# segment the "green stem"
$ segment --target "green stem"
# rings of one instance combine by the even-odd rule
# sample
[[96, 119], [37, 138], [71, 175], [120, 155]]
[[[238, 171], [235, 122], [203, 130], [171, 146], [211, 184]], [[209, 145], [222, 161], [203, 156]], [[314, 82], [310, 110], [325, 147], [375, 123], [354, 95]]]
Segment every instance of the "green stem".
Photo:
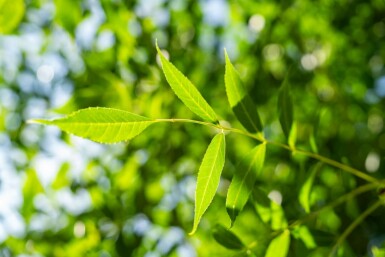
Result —
[[362, 193], [369, 191], [378, 187], [377, 183], [369, 183], [371, 184], [366, 184], [355, 189], [344, 195], [343, 195], [332, 202], [313, 212], [289, 225], [289, 228], [293, 228], [316, 216], [326, 209], [330, 209], [334, 208], [348, 200]]
[[331, 252], [329, 256], [329, 257], [333, 257], [335, 254], [338, 248], [350, 233], [363, 221], [366, 217], [372, 213], [379, 207], [383, 204], [383, 200], [380, 199], [371, 206], [356, 219], [354, 221], [341, 235], [338, 239]]
[[187, 119], [156, 119], [155, 122], [169, 122], [173, 123], [177, 122], [186, 123], [193, 123], [202, 125], [214, 128], [225, 131], [233, 132], [234, 133], [243, 135], [254, 139], [261, 142], [280, 147], [289, 151], [309, 157], [330, 165], [339, 169], [343, 170], [371, 183], [382, 184], [380, 181], [373, 177], [368, 175], [360, 170], [356, 169], [344, 164], [333, 160], [315, 153], [305, 151], [293, 148], [288, 145], [277, 142], [267, 140], [260, 134], [253, 134], [239, 129], [233, 128], [225, 127], [219, 124], [213, 124], [213, 123]]
[[295, 152], [309, 157], [313, 158], [330, 165], [338, 168], [352, 174], [365, 180], [369, 182], [376, 183], [380, 184], [378, 180], [377, 179], [370, 176], [363, 172], [346, 165], [341, 163], [325, 157], [314, 153], [308, 152], [301, 150], [295, 150]]

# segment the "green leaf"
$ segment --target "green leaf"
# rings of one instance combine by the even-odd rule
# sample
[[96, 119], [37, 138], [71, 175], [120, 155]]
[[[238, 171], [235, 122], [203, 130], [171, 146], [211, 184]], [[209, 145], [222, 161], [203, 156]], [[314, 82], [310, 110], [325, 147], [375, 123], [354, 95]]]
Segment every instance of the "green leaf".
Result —
[[306, 180], [302, 187], [301, 187], [299, 195], [299, 201], [301, 205], [304, 209], [306, 213], [310, 213], [310, 201], [309, 203], [310, 198], [311, 188], [313, 184], [314, 179], [317, 172], [318, 172], [322, 165], [322, 163], [317, 163], [312, 170], [309, 176]]
[[315, 136], [314, 133], [314, 131], [312, 131], [310, 137], [309, 136], [309, 141], [311, 149], [314, 153], [318, 153], [318, 149]]
[[271, 228], [274, 230], [279, 230], [287, 227], [288, 225], [284, 210], [281, 205], [273, 201], [270, 201], [271, 215]]
[[286, 78], [283, 83], [279, 91], [278, 98], [278, 104], [279, 120], [284, 133], [287, 138], [289, 138], [293, 122], [293, 107], [292, 100], [289, 87], [288, 78]]
[[268, 197], [266, 193], [258, 187], [254, 187], [253, 191], [252, 192], [252, 198], [251, 198], [254, 204], [255, 209], [258, 215], [263, 222], [263, 223], [267, 224], [271, 219], [271, 210], [270, 205], [271, 207], [271, 201]]
[[288, 144], [292, 149], [296, 149], [295, 148], [297, 137], [297, 123], [295, 122], [293, 122], [288, 139]]
[[335, 242], [336, 238], [336, 235], [330, 232], [314, 229], [310, 229], [310, 233], [311, 233], [317, 245], [317, 246], [326, 247], [331, 245]]
[[[73, 35], [75, 34], [76, 26], [80, 23], [82, 18], [82, 14], [81, 1], [56, 0], [54, 0], [55, 8], [55, 21], [70, 33]], [[68, 13], [72, 13], [69, 16]]]
[[372, 251], [373, 257], [385, 257], [385, 248], [379, 248], [375, 246], [373, 248], [372, 246]]
[[23, 189], [23, 193], [24, 197], [32, 197], [39, 193], [45, 192], [44, 191], [44, 189], [41, 183], [35, 170], [29, 169], [26, 172], [27, 177], [24, 183]]
[[35, 209], [34, 200], [36, 195], [42, 193], [44, 193], [45, 189], [41, 183], [36, 171], [32, 169], [27, 169], [24, 175], [26, 176], [22, 190], [23, 196], [23, 204], [21, 212], [23, 213], [23, 218], [28, 222], [31, 217], [35, 214]]
[[292, 234], [295, 238], [299, 239], [303, 242], [307, 249], [313, 249], [317, 247], [317, 245], [312, 234], [311, 233], [308, 227], [303, 225], [293, 227]]
[[166, 79], [171, 87], [175, 93], [190, 110], [205, 120], [213, 123], [217, 122], [217, 115], [211, 107], [202, 96], [195, 86], [191, 82], [188, 78], [183, 75], [173, 64], [166, 59], [157, 44], [156, 47], [162, 64], [162, 68], [165, 75]]
[[265, 257], [285, 257], [287, 256], [290, 244], [290, 234], [289, 230], [284, 230], [281, 234], [274, 238], [270, 243], [266, 252], [266, 253]]
[[259, 117], [256, 106], [252, 100], [246, 92], [243, 86], [239, 75], [233, 66], [225, 50], [226, 67], [225, 70], [225, 81], [226, 91], [229, 103], [233, 111], [237, 118], [241, 123], [249, 132], [254, 133], [262, 131], [262, 124]]
[[68, 172], [70, 169], [70, 165], [68, 162], [64, 162], [66, 163], [63, 163], [58, 172], [56, 176], [56, 178], [52, 183], [52, 188], [56, 190], [63, 188], [69, 185], [70, 185], [70, 181], [68, 177]]
[[190, 233], [190, 235], [195, 233], [199, 223], [202, 216], [209, 206], [212, 201], [218, 187], [222, 170], [224, 165], [225, 159], [225, 135], [221, 133], [215, 136], [208, 147], [206, 152], [203, 158], [198, 174], [196, 190], [195, 195], [195, 212], [193, 229]]
[[226, 201], [226, 208], [229, 215], [233, 224], [236, 218], [245, 205], [254, 186], [257, 176], [258, 172], [262, 169], [265, 157], [266, 148], [266, 144], [262, 143], [253, 149], [239, 164], [233, 176], [233, 178], [228, 190]]
[[145, 129], [157, 121], [151, 120], [151, 119], [124, 111], [115, 109], [95, 107], [95, 108], [82, 109], [62, 118], [51, 120], [31, 120], [32, 123], [39, 123], [49, 125], [54, 125], [66, 132], [101, 143], [116, 143], [122, 141], [129, 140], [141, 133]]
[[241, 240], [232, 232], [223, 226], [219, 224], [218, 224], [213, 228], [212, 232], [214, 239], [220, 244], [225, 247], [229, 249], [242, 249], [245, 247]]
[[25, 12], [25, 8], [24, 1], [22, 0], [0, 0], [0, 34], [3, 34], [10, 33], [16, 28], [17, 28], [23, 17]]

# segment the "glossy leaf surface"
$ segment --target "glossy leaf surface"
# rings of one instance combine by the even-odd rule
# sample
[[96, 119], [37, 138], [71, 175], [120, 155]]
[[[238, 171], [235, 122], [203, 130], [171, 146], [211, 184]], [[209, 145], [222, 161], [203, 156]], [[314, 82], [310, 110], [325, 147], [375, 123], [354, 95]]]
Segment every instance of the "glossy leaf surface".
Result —
[[222, 170], [224, 165], [225, 159], [225, 135], [221, 133], [215, 136], [212, 140], [206, 151], [198, 173], [197, 183], [195, 195], [195, 210], [194, 223], [193, 228], [190, 234], [195, 233], [202, 216], [209, 206], [212, 201], [218, 187]]
[[265, 157], [266, 148], [266, 144], [260, 144], [251, 151], [237, 167], [233, 177], [232, 181], [228, 190], [226, 201], [226, 208], [229, 215], [233, 223], [238, 215], [245, 205], [254, 186], [257, 176], [258, 172], [262, 169]]
[[165, 75], [167, 81], [175, 93], [190, 110], [200, 117], [205, 120], [213, 123], [217, 121], [217, 115], [211, 107], [206, 101], [197, 89], [187, 77], [175, 67], [172, 63], [167, 60], [157, 45], [157, 50], [162, 64], [162, 68]]
[[32, 120], [31, 122], [57, 126], [64, 131], [68, 133], [102, 143], [117, 143], [117, 142], [129, 140], [138, 135], [145, 129], [156, 121], [150, 119], [146, 117], [141, 116], [124, 111], [115, 109], [94, 107], [94, 108], [83, 109], [62, 118], [51, 120]]
[[226, 91], [229, 103], [233, 111], [237, 118], [246, 129], [250, 132], [254, 133], [262, 131], [262, 124], [260, 120], [256, 105], [254, 103], [247, 93], [245, 89], [237, 72], [231, 62], [228, 56], [226, 50], [225, 52], [226, 65], [225, 72], [225, 81]]

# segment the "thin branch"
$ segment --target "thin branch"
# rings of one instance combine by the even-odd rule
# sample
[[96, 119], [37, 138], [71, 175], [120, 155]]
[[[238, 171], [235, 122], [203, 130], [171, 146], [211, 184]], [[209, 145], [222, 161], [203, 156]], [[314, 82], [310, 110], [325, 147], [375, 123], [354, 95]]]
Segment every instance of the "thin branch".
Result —
[[341, 196], [332, 202], [315, 211], [312, 212], [306, 216], [296, 221], [289, 225], [289, 228], [293, 228], [316, 216], [326, 209], [329, 209], [334, 208], [348, 200], [358, 195], [363, 193], [374, 189], [378, 187], [377, 183], [369, 183], [371, 184], [366, 184], [355, 189], [346, 194]]
[[349, 234], [363, 221], [366, 217], [372, 213], [379, 207], [384, 203], [382, 199], [380, 199], [371, 206], [356, 219], [351, 224], [343, 233], [344, 234], [341, 234], [336, 243], [332, 249], [331, 253], [330, 253], [329, 257], [333, 257], [337, 252], [338, 247], [339, 247]]
[[154, 122], [169, 122], [173, 123], [177, 122], [186, 123], [193, 123], [202, 125], [218, 129], [218, 130], [227, 131], [246, 136], [254, 139], [261, 142], [261, 143], [265, 143], [283, 148], [294, 153], [300, 154], [320, 161], [329, 165], [337, 168], [354, 175], [364, 180], [372, 183], [376, 183], [378, 185], [382, 185], [384, 181], [380, 181], [372, 176], [368, 175], [364, 172], [344, 164], [328, 158], [315, 153], [293, 148], [288, 145], [282, 143], [266, 140], [261, 133], [255, 134], [250, 133], [236, 128], [225, 127], [219, 124], [214, 124], [209, 122], [205, 122], [196, 120], [186, 119], [155, 119]]

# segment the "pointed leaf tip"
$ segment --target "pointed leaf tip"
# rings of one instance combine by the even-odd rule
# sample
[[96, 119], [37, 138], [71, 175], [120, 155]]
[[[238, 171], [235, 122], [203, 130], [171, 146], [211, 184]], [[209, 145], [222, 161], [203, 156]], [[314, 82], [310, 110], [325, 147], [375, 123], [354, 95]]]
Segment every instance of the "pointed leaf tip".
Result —
[[115, 143], [128, 140], [138, 135], [150, 125], [157, 122], [146, 117], [141, 116], [125, 111], [115, 109], [95, 107], [96, 108], [89, 108], [80, 110], [61, 118], [50, 120], [36, 119], [32, 119], [31, 122], [47, 125], [53, 125], [68, 133], [95, 141], [101, 143]]
[[195, 211], [193, 229], [189, 234], [191, 235], [195, 233], [202, 217], [205, 212], [211, 203], [214, 197], [219, 184], [220, 178], [221, 173], [225, 162], [225, 135], [222, 133], [218, 133], [212, 140], [207, 149], [198, 172], [197, 184], [195, 194]]
[[160, 58], [162, 69], [168, 83], [174, 92], [178, 97], [190, 110], [203, 119], [212, 123], [216, 123], [218, 119], [216, 114], [212, 108], [203, 97], [197, 89], [187, 77], [175, 67], [172, 63], [167, 60], [160, 49], [158, 45], [156, 45], [157, 52]]
[[45, 120], [39, 119], [30, 119], [25, 122], [28, 124], [44, 124], [45, 122]]
[[256, 182], [258, 174], [263, 167], [265, 156], [266, 148], [266, 144], [262, 143], [254, 148], [250, 153], [246, 155], [243, 159], [237, 166], [235, 174], [234, 174], [230, 185], [228, 191], [226, 199], [226, 209], [231, 220], [231, 225], [232, 227], [239, 213], [243, 209], [247, 202]]
[[250, 97], [247, 93], [244, 87], [237, 71], [236, 71], [229, 58], [226, 49], [225, 52], [225, 57], [226, 61], [225, 70], [225, 84], [227, 97], [231, 108], [232, 108], [233, 112], [242, 125], [251, 133], [261, 132], [263, 128], [256, 106]]

